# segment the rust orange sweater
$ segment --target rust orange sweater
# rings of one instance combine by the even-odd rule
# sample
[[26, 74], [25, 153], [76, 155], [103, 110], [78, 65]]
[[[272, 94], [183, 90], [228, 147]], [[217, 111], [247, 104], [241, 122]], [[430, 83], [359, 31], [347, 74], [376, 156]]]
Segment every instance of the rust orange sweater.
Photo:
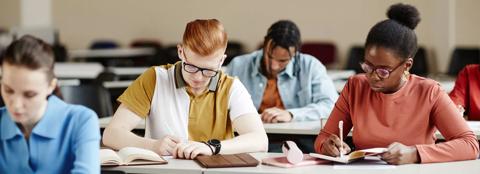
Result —
[[[406, 84], [396, 93], [388, 94], [372, 91], [364, 73], [350, 78], [344, 88], [325, 126], [318, 136], [315, 142], [315, 150], [319, 153], [323, 142], [331, 134], [338, 134], [338, 120], [344, 120], [344, 138], [353, 127], [353, 143], [357, 149], [380, 147], [386, 147], [395, 141], [410, 146], [414, 145], [418, 150], [422, 163], [440, 162], [476, 159], [479, 153], [479, 146], [475, 135], [470, 129], [447, 94], [442, 90], [437, 82], [411, 74]], [[434, 132], [438, 129], [445, 138], [446, 142], [435, 144]]]

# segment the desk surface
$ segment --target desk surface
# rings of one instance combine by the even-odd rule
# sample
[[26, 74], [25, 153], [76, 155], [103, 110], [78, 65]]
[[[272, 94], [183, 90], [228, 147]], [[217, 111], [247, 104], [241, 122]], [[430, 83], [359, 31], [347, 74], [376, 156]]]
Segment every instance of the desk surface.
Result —
[[[100, 63], [92, 62], [86, 63], [55, 63], [55, 75], [60, 78], [65, 78], [86, 79], [94, 79], [102, 72], [106, 70]], [[108, 70], [116, 74], [121, 76], [130, 75], [139, 75], [149, 68], [147, 67], [108, 67]]]
[[[322, 119], [321, 121], [294, 122], [286, 123], [281, 123], [271, 124], [267, 123], [263, 124], [265, 129], [266, 133], [271, 134], [278, 134], [301, 135], [318, 135], [321, 128], [326, 123], [326, 119]], [[480, 139], [480, 121], [467, 121], [467, 123], [473, 131], [477, 137], [477, 139]], [[100, 127], [105, 128], [111, 120], [111, 117], [106, 117], [99, 119]], [[145, 129], [145, 120], [135, 127], [137, 129]], [[435, 135], [439, 139], [445, 139], [438, 130]]]
[[[162, 165], [132, 166], [125, 166], [109, 168], [102, 168], [102, 170], [121, 170], [130, 173], [183, 173], [226, 174], [261, 173], [344, 173], [367, 174], [382, 174], [387, 173], [400, 174], [409, 173], [428, 174], [451, 173], [461, 172], [463, 174], [478, 174], [480, 170], [480, 160], [475, 160], [454, 162], [427, 164], [414, 164], [394, 166], [388, 165], [355, 165], [355, 163], [347, 165], [326, 164], [292, 168], [281, 168], [261, 164], [255, 167], [220, 168], [212, 169], [201, 168], [194, 160], [168, 159], [168, 164]], [[264, 158], [269, 157], [278, 157], [284, 155], [280, 153], [251, 153], [259, 161]]]
[[107, 167], [102, 167], [102, 170], [117, 170], [123, 171], [127, 173], [150, 174], [164, 173], [175, 174], [202, 174], [204, 169], [200, 166], [194, 161], [190, 160], [173, 159], [170, 157], [164, 157], [168, 162], [168, 164], [160, 165], [153, 165], [133, 166], [129, 166]]
[[97, 49], [73, 50], [69, 50], [69, 57], [70, 59], [81, 58], [129, 58], [133, 57], [138, 56], [152, 55], [155, 54], [155, 50], [151, 48], [116, 48], [112, 49]]

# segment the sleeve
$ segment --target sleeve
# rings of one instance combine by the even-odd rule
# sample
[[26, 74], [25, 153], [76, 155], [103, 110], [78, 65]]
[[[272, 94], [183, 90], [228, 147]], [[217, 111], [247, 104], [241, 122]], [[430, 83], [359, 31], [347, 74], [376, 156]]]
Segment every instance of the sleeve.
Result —
[[81, 111], [76, 111], [79, 113], [76, 113], [79, 119], [76, 119], [74, 135], [72, 135], [73, 141], [73, 151], [75, 158], [73, 166], [71, 173], [90, 173], [88, 174], [100, 173], [100, 161], [99, 157], [100, 141], [100, 130], [99, 126], [98, 117], [95, 112], [89, 109], [82, 107]]
[[229, 106], [230, 120], [234, 120], [238, 117], [247, 114], [255, 114], [259, 115], [254, 105], [250, 95], [247, 90], [241, 82], [236, 78], [235, 78], [230, 91], [229, 98]]
[[156, 76], [155, 69], [156, 68], [152, 67], [147, 70], [134, 81], [124, 92], [117, 100], [123, 104], [129, 109], [135, 113], [139, 116], [143, 118], [147, 117], [149, 112], [155, 88], [156, 80]]
[[352, 89], [352, 78], [350, 78], [341, 93], [327, 121], [327, 122], [320, 132], [315, 141], [314, 147], [316, 152], [320, 154], [323, 143], [329, 136], [333, 134], [338, 136], [339, 132], [338, 127], [339, 120], [343, 120], [343, 137], [347, 137], [348, 134], [353, 126], [351, 119], [351, 114], [349, 105], [350, 105], [349, 101], [350, 89]]
[[474, 133], [470, 129], [463, 118], [459, 116], [458, 111], [445, 92], [439, 89], [439, 94], [434, 94], [439, 96], [435, 102], [431, 114], [432, 120], [436, 127], [445, 138], [446, 142], [435, 144], [415, 145], [421, 158], [421, 163], [443, 162], [476, 159], [479, 154], [479, 146], [478, 141]]
[[319, 62], [313, 61], [311, 67], [305, 71], [312, 75], [309, 80], [311, 81], [311, 85], [310, 89], [312, 94], [309, 104], [303, 107], [299, 108], [291, 108], [287, 110], [293, 115], [293, 121], [305, 121], [318, 120], [322, 118], [327, 118], [330, 114], [338, 97], [338, 94], [332, 81], [326, 72], [326, 68]]
[[467, 89], [469, 85], [467, 84], [469, 83], [468, 78], [468, 74], [467, 67], [465, 67], [459, 74], [456, 79], [454, 89], [450, 92], [449, 96], [456, 105], [460, 105], [464, 108], [466, 108], [467, 105], [468, 107], [467, 101], [468, 93], [468, 89]]

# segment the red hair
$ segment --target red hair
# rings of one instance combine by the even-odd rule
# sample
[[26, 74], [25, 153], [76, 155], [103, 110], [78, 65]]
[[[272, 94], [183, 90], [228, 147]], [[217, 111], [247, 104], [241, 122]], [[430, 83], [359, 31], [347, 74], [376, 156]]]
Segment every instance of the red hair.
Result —
[[187, 24], [183, 37], [183, 45], [189, 48], [194, 52], [202, 56], [207, 56], [212, 54], [216, 51], [220, 49], [225, 49], [227, 44], [227, 34], [224, 29], [223, 25], [216, 19], [197, 19]]

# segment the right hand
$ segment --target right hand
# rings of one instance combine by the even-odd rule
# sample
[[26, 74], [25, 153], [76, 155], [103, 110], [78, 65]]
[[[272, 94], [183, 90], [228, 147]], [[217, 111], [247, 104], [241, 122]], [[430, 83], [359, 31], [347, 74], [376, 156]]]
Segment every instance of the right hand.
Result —
[[156, 140], [153, 146], [155, 150], [156, 153], [161, 155], [163, 156], [168, 155], [172, 155], [173, 153], [174, 148], [178, 145], [177, 144], [181, 142], [180, 139], [180, 138], [172, 136], [167, 135], [162, 138], [158, 140]]
[[[342, 154], [347, 154], [351, 151], [350, 147], [337, 136], [336, 135], [332, 135], [326, 139], [323, 143], [321, 150], [321, 154], [332, 156], [335, 156], [333, 157], [339, 156], [342, 151]], [[343, 144], [343, 149], [341, 149], [341, 144]]]

